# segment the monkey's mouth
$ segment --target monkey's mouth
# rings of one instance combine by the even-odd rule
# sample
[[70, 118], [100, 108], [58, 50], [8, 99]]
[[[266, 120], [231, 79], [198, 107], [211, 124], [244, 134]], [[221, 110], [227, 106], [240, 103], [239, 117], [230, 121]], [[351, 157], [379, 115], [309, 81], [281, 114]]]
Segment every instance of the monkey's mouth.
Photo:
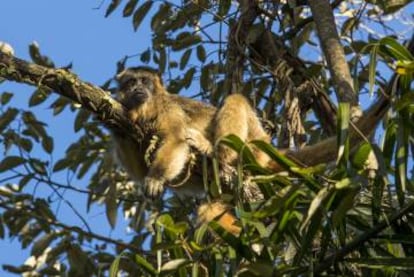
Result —
[[147, 98], [147, 94], [145, 92], [139, 91], [134, 91], [134, 92], [124, 97], [121, 102], [127, 109], [131, 109], [136, 107], [139, 105], [140, 105], [145, 102]]

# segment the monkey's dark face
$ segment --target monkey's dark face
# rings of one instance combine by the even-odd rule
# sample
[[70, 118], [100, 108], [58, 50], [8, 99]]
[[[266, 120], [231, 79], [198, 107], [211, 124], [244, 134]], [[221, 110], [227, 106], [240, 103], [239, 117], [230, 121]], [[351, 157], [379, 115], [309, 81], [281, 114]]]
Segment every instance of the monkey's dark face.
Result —
[[119, 75], [118, 80], [119, 86], [119, 90], [118, 90], [120, 101], [127, 109], [131, 109], [143, 104], [154, 94], [155, 86], [153, 78], [148, 74], [137, 72], [124, 72]]

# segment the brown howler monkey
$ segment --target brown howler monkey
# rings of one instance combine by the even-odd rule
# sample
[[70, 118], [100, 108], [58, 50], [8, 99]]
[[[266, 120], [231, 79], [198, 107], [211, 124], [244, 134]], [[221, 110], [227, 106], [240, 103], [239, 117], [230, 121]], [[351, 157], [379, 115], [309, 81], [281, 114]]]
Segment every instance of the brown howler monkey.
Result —
[[[179, 197], [189, 195], [199, 195], [203, 193], [202, 181], [194, 172], [190, 172], [190, 177], [184, 180], [180, 186], [175, 186], [178, 176], [188, 169], [188, 163], [191, 159], [192, 147], [202, 154], [210, 155], [212, 151], [212, 145], [222, 137], [231, 134], [235, 134], [247, 143], [252, 140], [263, 140], [270, 143], [270, 137], [264, 130], [256, 114], [246, 98], [239, 94], [230, 95], [225, 100], [222, 107], [218, 109], [210, 105], [191, 99], [168, 93], [164, 87], [161, 79], [155, 70], [147, 67], [136, 67], [124, 70], [117, 77], [119, 86], [118, 93], [118, 99], [126, 108], [132, 122], [139, 125], [144, 131], [146, 138], [139, 143], [114, 132], [115, 150], [118, 158], [127, 171], [134, 180], [144, 185], [146, 193], [152, 197], [160, 196], [166, 186], [172, 186]], [[281, 150], [288, 156], [306, 166], [311, 166], [334, 159], [337, 151], [335, 138], [330, 138], [315, 145], [306, 147], [298, 151]], [[209, 221], [217, 217], [219, 223], [230, 232], [238, 234], [240, 228], [234, 225], [235, 219], [225, 212], [226, 208], [220, 201], [201, 205], [198, 211], [201, 221]], [[362, 119], [351, 132], [351, 138], [361, 140], [361, 136], [355, 135], [357, 129], [365, 135], [369, 134], [382, 117], [388, 106], [389, 102], [386, 97], [382, 97], [372, 108], [367, 116]], [[237, 157], [237, 153], [219, 144], [218, 158], [222, 171], [234, 165]], [[253, 152], [259, 164], [277, 172], [283, 170], [280, 166], [269, 159], [267, 155], [253, 148]], [[144, 158], [149, 144], [148, 142], [153, 136], [157, 136], [160, 140], [149, 165]]]

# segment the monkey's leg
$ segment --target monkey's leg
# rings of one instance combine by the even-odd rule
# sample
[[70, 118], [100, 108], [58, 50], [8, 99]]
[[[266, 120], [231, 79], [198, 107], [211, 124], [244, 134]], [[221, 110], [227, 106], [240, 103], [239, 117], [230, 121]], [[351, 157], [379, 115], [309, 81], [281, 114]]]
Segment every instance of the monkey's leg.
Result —
[[[257, 115], [245, 97], [239, 94], [234, 94], [228, 97], [227, 97], [222, 107], [217, 113], [215, 119], [216, 126], [215, 129], [215, 141], [226, 135], [233, 134], [238, 136], [243, 141], [248, 142], [251, 140], [263, 140], [270, 143], [270, 138], [264, 129]], [[224, 146], [219, 146], [219, 151], [218, 156], [219, 160], [222, 165], [233, 165], [237, 157], [237, 153], [234, 151]], [[253, 148], [254, 153], [257, 160], [262, 166], [267, 165], [268, 159], [267, 155]]]
[[[234, 94], [226, 98], [222, 107], [218, 111], [215, 117], [214, 141], [216, 142], [223, 137], [232, 134], [237, 135], [241, 140], [246, 141], [249, 133], [248, 120], [250, 106], [246, 99], [242, 95]], [[223, 145], [219, 145], [218, 158], [221, 165], [230, 165], [234, 164], [238, 154], [234, 151]]]
[[185, 140], [165, 139], [160, 147], [155, 154], [155, 158], [151, 165], [150, 164], [149, 172], [145, 179], [145, 188], [146, 194], [154, 198], [158, 196], [163, 192], [165, 184], [179, 175], [183, 170], [189, 158], [189, 147]]

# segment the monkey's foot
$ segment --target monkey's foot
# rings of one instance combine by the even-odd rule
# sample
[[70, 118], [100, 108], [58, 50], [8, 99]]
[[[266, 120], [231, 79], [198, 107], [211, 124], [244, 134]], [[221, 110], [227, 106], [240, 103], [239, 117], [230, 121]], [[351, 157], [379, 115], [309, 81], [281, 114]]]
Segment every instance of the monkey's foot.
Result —
[[144, 182], [145, 190], [145, 195], [150, 197], [153, 199], [158, 198], [162, 193], [164, 189], [164, 183], [162, 180], [151, 177], [146, 177]]

